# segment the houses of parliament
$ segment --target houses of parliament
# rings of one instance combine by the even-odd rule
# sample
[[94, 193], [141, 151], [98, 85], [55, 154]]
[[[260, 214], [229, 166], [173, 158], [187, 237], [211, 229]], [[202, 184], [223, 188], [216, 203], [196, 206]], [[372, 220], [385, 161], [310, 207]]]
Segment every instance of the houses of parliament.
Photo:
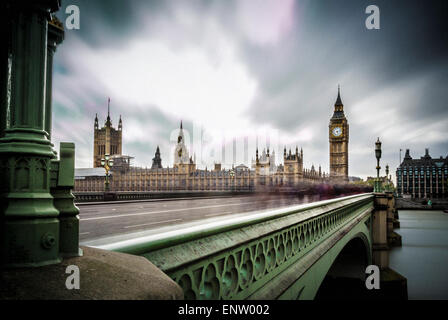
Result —
[[146, 168], [131, 166], [131, 157], [122, 154], [122, 137], [123, 123], [120, 115], [117, 130], [113, 127], [111, 118], [109, 104], [107, 117], [104, 126], [100, 128], [97, 115], [95, 116], [94, 125], [93, 168], [84, 168], [76, 169], [75, 176], [75, 192], [95, 192], [104, 191], [105, 170], [101, 165], [101, 161], [108, 153], [114, 161], [111, 167], [109, 187], [110, 191], [164, 191], [195, 190], [199, 191], [254, 190], [288, 187], [296, 187], [304, 183], [321, 183], [326, 182], [341, 183], [348, 182], [348, 156], [349, 126], [345, 116], [339, 88], [338, 95], [334, 107], [334, 112], [329, 125], [329, 138], [330, 174], [324, 173], [319, 165], [318, 170], [313, 166], [309, 169], [304, 168], [303, 163], [304, 155], [303, 150], [296, 147], [294, 151], [284, 148], [282, 164], [276, 165], [274, 151], [270, 152], [269, 148], [263, 150], [260, 155], [257, 147], [255, 157], [250, 168], [242, 164], [228, 169], [223, 169], [219, 163], [215, 163], [214, 168], [210, 170], [197, 168], [194, 158], [190, 155], [185, 143], [182, 120], [180, 124], [177, 142], [174, 152], [174, 161], [173, 166], [164, 168], [159, 147], [157, 147], [151, 166]]

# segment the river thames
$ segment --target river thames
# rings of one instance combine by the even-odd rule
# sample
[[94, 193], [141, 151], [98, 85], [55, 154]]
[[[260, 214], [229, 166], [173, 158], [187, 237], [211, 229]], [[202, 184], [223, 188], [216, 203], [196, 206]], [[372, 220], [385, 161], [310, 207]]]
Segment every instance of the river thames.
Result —
[[448, 277], [447, 273], [448, 259], [448, 213], [440, 211], [400, 210], [399, 214], [400, 228], [394, 230], [402, 236], [402, 247], [393, 248], [390, 252], [390, 267], [407, 278], [408, 294], [408, 299], [448, 299]]

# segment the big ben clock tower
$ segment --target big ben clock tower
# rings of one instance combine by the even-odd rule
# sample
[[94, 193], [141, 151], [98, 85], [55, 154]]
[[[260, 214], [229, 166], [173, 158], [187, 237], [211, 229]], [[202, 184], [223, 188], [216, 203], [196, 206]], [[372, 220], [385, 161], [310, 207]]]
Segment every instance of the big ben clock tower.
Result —
[[343, 104], [340, 95], [340, 89], [338, 86], [338, 95], [334, 107], [334, 112], [329, 124], [329, 136], [330, 170], [330, 177], [331, 181], [348, 182], [348, 153], [349, 131], [349, 126], [343, 110]]

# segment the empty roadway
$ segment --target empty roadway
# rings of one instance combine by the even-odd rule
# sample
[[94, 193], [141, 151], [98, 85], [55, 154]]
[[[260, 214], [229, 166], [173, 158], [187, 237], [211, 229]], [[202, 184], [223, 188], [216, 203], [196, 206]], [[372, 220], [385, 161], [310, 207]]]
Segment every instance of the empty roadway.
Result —
[[81, 243], [99, 238], [119, 235], [126, 233], [151, 230], [163, 232], [165, 227], [175, 228], [183, 224], [200, 223], [204, 220], [222, 219], [232, 215], [248, 213], [254, 211], [277, 208], [320, 200], [318, 196], [291, 197], [265, 196], [251, 196], [227, 197], [216, 198], [160, 201], [143, 201], [123, 203], [118, 203], [79, 205], [80, 211], [80, 239]]

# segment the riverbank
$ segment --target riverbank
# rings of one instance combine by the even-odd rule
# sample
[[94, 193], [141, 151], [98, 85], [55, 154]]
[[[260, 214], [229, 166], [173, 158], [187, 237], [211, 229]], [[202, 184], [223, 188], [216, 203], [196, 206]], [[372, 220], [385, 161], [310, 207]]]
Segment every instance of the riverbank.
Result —
[[395, 202], [397, 210], [442, 210], [448, 209], [448, 199], [444, 198], [438, 199], [431, 199], [432, 203], [429, 207], [426, 200], [426, 202], [422, 201], [425, 199], [414, 199], [396, 198]]

